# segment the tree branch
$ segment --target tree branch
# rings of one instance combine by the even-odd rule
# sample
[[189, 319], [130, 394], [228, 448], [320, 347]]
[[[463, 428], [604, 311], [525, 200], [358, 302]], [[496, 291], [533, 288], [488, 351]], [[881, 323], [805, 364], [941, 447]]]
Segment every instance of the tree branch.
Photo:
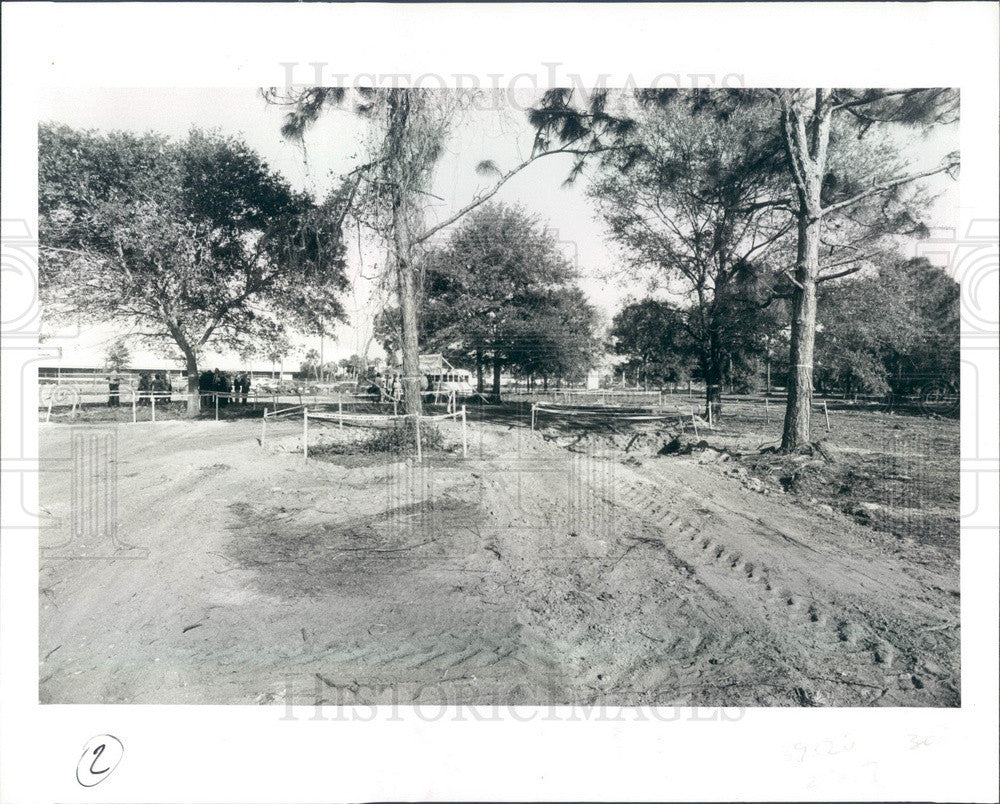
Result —
[[834, 274], [821, 276], [816, 279], [816, 284], [819, 284], [853, 274], [859, 272], [864, 267], [859, 265]]
[[414, 244], [423, 243], [438, 232], [456, 222], [465, 215], [491, 198], [499, 191], [504, 184], [535, 161], [543, 157], [556, 154], [585, 155], [595, 154], [610, 149], [610, 146], [591, 149], [583, 149], [571, 147], [576, 141], [557, 148], [534, 153], [520, 164], [501, 176], [493, 186], [484, 192], [478, 194], [467, 204], [442, 222], [433, 226], [414, 238]]
[[945, 172], [951, 171], [959, 165], [958, 161], [953, 161], [939, 167], [901, 177], [888, 181], [875, 184], [851, 197], [821, 209], [818, 215], [822, 216], [834, 211], [851, 206], [869, 196], [895, 188], [916, 180]]

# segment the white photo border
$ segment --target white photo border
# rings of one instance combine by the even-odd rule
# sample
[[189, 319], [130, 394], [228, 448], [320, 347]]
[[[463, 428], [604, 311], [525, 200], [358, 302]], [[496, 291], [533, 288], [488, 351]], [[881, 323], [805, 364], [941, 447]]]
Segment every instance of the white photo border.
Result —
[[[29, 263], [36, 226], [37, 98], [49, 87], [270, 86], [284, 82], [285, 64], [336, 63], [335, 72], [455, 76], [534, 76], [542, 87], [551, 70], [620, 85], [629, 73], [642, 83], [667, 74], [685, 85], [740, 75], [740, 86], [956, 86], [962, 91], [960, 215], [955, 240], [997, 244], [997, 5], [984, 3], [592, 4], [505, 5], [283, 4], [20, 4], [3, 8], [3, 216], [5, 304], [2, 375], [4, 533], [0, 563], [0, 742], [0, 801], [127, 801], [570, 800], [896, 800], [989, 801], [995, 798], [998, 693], [997, 298], [973, 300], [992, 331], [963, 337], [962, 407], [962, 707], [954, 709], [748, 709], [740, 719], [690, 710], [644, 718], [570, 719], [568, 709], [548, 718], [521, 706], [497, 723], [425, 707], [424, 718], [402, 707], [391, 720], [386, 710], [361, 707], [350, 718], [315, 720], [308, 709], [292, 721], [280, 706], [70, 706], [38, 704], [38, 543], [30, 512], [37, 511], [37, 429], [33, 364], [51, 347], [38, 345], [32, 287], [7, 274], [8, 249], [20, 243]], [[81, 786], [74, 775], [85, 743], [97, 734], [115, 734], [125, 749], [114, 775], [95, 789]]]

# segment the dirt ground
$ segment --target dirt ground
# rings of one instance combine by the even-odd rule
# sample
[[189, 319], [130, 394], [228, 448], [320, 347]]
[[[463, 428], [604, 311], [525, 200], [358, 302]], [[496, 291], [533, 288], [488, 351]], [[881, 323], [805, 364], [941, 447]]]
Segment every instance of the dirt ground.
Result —
[[779, 428], [747, 421], [693, 434], [677, 425], [590, 427], [553, 417], [531, 432], [522, 410], [469, 423], [469, 459], [461, 459], [459, 425], [442, 423], [445, 446], [417, 465], [412, 458], [352, 452], [350, 444], [365, 436], [358, 429], [312, 426], [309, 443], [339, 445], [318, 458], [301, 457], [301, 418], [275, 424], [261, 447], [259, 420], [49, 424], [42, 427], [41, 501], [50, 526], [43, 530], [40, 572], [40, 700], [45, 703], [369, 703], [837, 706], [959, 706], [958, 421], [832, 410], [830, 435], [819, 421], [820, 446], [794, 457], [762, 452]]

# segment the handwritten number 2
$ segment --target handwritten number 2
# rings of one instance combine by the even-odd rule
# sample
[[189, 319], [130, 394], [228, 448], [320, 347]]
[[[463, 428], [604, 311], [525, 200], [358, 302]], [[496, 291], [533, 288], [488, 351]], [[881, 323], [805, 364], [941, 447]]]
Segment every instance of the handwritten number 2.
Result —
[[120, 741], [114, 735], [106, 734], [100, 734], [91, 738], [84, 746], [77, 765], [76, 776], [78, 782], [84, 787], [92, 787], [110, 777], [114, 770], [121, 761], [124, 749]]
[[101, 770], [95, 770], [94, 764], [96, 764], [97, 760], [103, 752], [105, 748], [105, 744], [102, 743], [94, 749], [93, 753], [95, 757], [90, 766], [90, 772], [96, 775], [108, 772], [111, 768], [105, 768]]

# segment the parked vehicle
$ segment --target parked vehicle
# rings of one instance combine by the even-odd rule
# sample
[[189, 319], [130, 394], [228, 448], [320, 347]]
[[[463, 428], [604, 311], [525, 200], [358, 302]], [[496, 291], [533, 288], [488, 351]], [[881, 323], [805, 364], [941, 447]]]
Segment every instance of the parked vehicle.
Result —
[[446, 393], [454, 391], [459, 396], [468, 396], [475, 393], [475, 389], [470, 371], [462, 369], [446, 368], [439, 372], [437, 371], [425, 375], [427, 383], [427, 391], [440, 391]]

